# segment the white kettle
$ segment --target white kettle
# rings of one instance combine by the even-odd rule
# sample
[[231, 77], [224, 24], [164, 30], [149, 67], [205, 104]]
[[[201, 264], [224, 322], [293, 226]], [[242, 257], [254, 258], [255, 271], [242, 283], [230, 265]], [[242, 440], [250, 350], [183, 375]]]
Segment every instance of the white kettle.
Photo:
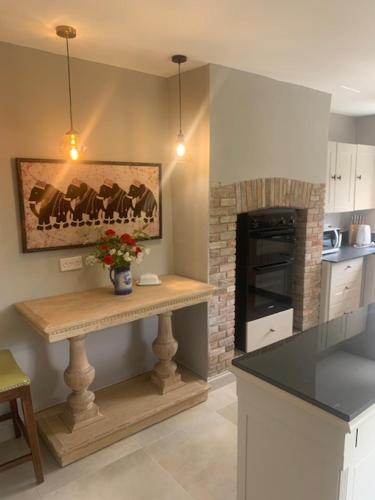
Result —
[[360, 224], [357, 229], [356, 241], [356, 245], [359, 246], [367, 246], [371, 245], [371, 229], [370, 225]]

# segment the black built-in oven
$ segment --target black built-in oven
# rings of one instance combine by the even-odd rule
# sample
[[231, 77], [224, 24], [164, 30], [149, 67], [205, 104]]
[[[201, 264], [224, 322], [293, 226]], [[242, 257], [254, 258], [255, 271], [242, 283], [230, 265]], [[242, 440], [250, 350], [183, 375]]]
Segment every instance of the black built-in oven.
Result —
[[236, 260], [236, 347], [244, 350], [246, 331], [246, 323], [255, 319], [288, 309], [292, 306], [293, 269], [295, 240], [295, 223], [296, 215], [294, 209], [271, 209], [239, 215], [237, 222]]

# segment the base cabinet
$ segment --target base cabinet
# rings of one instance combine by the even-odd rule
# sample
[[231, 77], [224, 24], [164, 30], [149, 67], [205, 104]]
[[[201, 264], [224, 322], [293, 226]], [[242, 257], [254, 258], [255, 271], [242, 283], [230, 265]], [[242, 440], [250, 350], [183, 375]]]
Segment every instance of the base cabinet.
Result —
[[352, 468], [348, 482], [348, 492], [345, 500], [374, 500], [375, 494], [375, 450], [367, 456]]
[[346, 422], [233, 366], [233, 371], [237, 377], [238, 407], [238, 473], [237, 500], [375, 500], [375, 405], [350, 422]]
[[320, 314], [320, 322], [322, 323], [349, 313], [359, 308], [361, 304], [362, 292], [362, 279], [364, 262], [364, 258], [357, 258], [337, 263], [333, 263], [323, 260], [322, 267], [321, 297]]
[[375, 302], [375, 254], [366, 257], [364, 280], [363, 301], [365, 305], [367, 305]]

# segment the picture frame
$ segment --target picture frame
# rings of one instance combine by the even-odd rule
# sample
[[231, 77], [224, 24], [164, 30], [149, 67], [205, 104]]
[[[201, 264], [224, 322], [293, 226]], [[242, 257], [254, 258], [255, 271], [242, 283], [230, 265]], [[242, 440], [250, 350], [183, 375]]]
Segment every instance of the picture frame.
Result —
[[56, 159], [16, 158], [16, 165], [22, 235], [22, 248], [24, 253], [93, 246], [97, 243], [106, 228], [111, 228], [120, 234], [129, 233], [146, 226], [145, 230], [150, 239], [162, 239], [161, 163], [151, 163], [86, 160], [74, 163]]

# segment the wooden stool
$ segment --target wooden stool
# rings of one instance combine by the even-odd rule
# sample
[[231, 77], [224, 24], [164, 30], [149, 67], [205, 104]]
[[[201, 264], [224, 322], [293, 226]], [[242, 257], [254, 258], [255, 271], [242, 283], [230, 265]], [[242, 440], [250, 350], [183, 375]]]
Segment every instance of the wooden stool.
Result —
[[[12, 467], [28, 461], [32, 461], [37, 482], [41, 483], [44, 481], [39, 444], [36, 425], [34, 417], [30, 388], [30, 378], [22, 372], [16, 363], [10, 351], [6, 350], [0, 350], [0, 402], [9, 402], [10, 406], [10, 412], [0, 416], [0, 421], [12, 419], [16, 438], [19, 438], [23, 434], [30, 449], [30, 453], [24, 455], [10, 461], [0, 464], [0, 471], [6, 470]], [[24, 418], [24, 423], [21, 419], [18, 412], [17, 399], [21, 400]]]

